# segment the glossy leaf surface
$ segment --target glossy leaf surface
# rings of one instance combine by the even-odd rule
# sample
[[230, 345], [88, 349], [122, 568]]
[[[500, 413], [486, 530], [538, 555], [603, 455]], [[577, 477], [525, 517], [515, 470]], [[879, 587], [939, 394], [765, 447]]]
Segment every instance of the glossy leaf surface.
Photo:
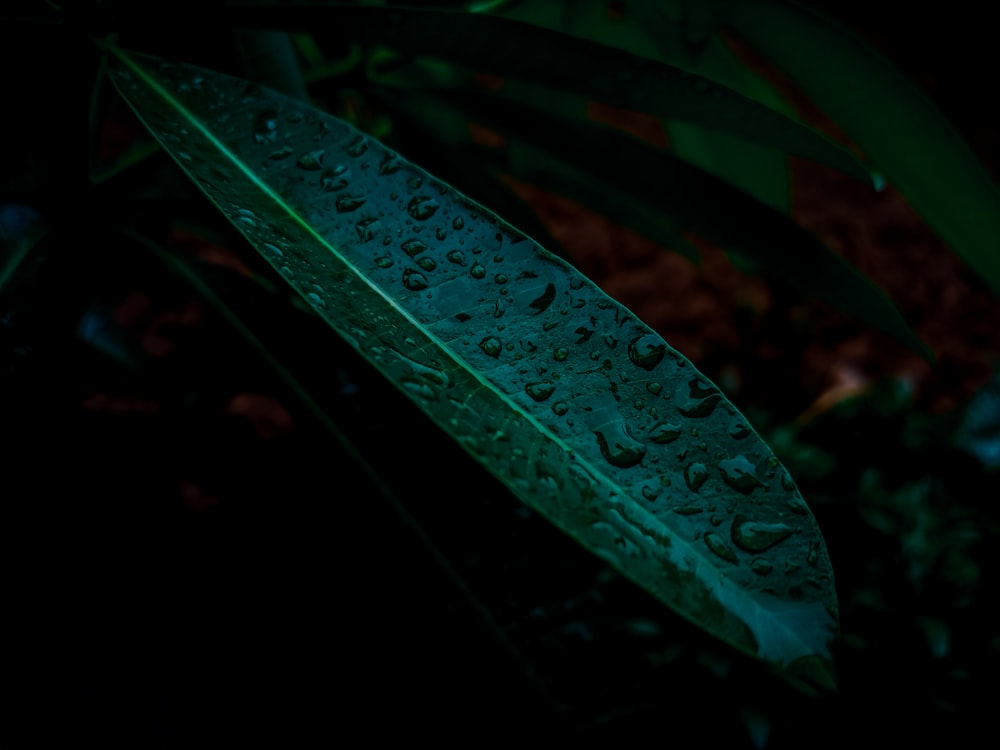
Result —
[[[156, 137], [223, 213], [333, 328], [514, 494], [669, 606], [734, 647], [813, 679], [828, 681], [828, 646], [837, 628], [834, 579], [821, 534], [789, 474], [722, 394], [653, 331], [565, 263], [486, 210], [345, 123], [257, 85], [193, 67], [116, 51], [115, 84]], [[454, 477], [475, 491], [475, 477]], [[446, 477], [445, 464], [428, 468]], [[356, 531], [378, 537], [375, 528]]]

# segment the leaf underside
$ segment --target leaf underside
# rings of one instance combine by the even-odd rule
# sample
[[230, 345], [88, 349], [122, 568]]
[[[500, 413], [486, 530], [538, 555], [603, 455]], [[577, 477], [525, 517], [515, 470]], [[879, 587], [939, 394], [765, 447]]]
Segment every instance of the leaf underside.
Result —
[[740, 650], [814, 679], [828, 681], [828, 647], [837, 627], [833, 574], [819, 528], [788, 473], [725, 397], [659, 336], [579, 273], [485, 209], [345, 123], [284, 96], [229, 76], [114, 49], [113, 79], [122, 94], [173, 158], [225, 215], [330, 325], [515, 495], [683, 616]]

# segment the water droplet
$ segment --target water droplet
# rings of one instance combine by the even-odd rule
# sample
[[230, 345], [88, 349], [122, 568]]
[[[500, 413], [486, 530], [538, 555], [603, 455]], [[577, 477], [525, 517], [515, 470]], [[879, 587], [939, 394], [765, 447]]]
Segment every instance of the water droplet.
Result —
[[396, 172], [403, 167], [402, 159], [394, 154], [387, 154], [380, 164], [378, 171], [379, 175], [388, 175]]
[[499, 298], [495, 301], [494, 306], [493, 317], [498, 318], [502, 317], [505, 313], [508, 302], [504, 298]]
[[633, 439], [625, 430], [624, 425], [620, 422], [615, 422], [599, 430], [593, 431], [597, 438], [602, 455], [611, 465], [623, 468], [627, 468], [638, 464], [645, 455], [646, 449], [643, 444]]
[[325, 151], [321, 149], [313, 151], [303, 155], [297, 160], [296, 165], [300, 168], [306, 170], [319, 170], [322, 166], [322, 161]]
[[645, 334], [633, 340], [628, 346], [628, 356], [632, 362], [646, 370], [652, 370], [662, 359], [666, 351], [666, 345], [660, 338], [653, 334]]
[[569, 407], [567, 403], [563, 401], [560, 401], [553, 404], [552, 410], [557, 416], [561, 416], [565, 415], [569, 411]]
[[321, 176], [321, 184], [324, 191], [331, 192], [339, 191], [347, 186], [351, 178], [351, 171], [343, 165], [324, 170]]
[[376, 230], [379, 226], [379, 218], [372, 217], [361, 220], [356, 225], [356, 231], [361, 242], [367, 242], [374, 239]]
[[556, 289], [553, 283], [548, 283], [543, 293], [528, 305], [537, 312], [535, 314], [543, 312], [551, 305], [555, 298], [556, 294]]
[[451, 250], [446, 255], [447, 260], [455, 264], [460, 265], [464, 265], [464, 256], [462, 252], [458, 250]]
[[655, 396], [660, 394], [662, 390], [662, 385], [658, 382], [651, 381], [646, 383], [646, 388], [649, 393]]
[[306, 294], [307, 299], [315, 306], [321, 308], [326, 308], [326, 303], [320, 295], [312, 292]]
[[807, 563], [814, 568], [817, 564], [819, 559], [819, 542], [814, 541], [810, 542], [809, 549], [807, 556]]
[[279, 161], [287, 158], [293, 154], [294, 150], [290, 147], [287, 146], [273, 151], [268, 155], [267, 159], [271, 161]]
[[786, 470], [782, 472], [781, 479], [781, 484], [783, 489], [787, 491], [793, 491], [795, 488], [795, 483], [789, 472]]
[[799, 515], [807, 515], [810, 513], [807, 505], [803, 499], [798, 496], [787, 501], [786, 504], [790, 511]]
[[750, 434], [750, 428], [744, 420], [737, 416], [730, 421], [727, 431], [729, 436], [734, 439], [742, 439], [746, 437]]
[[679, 386], [675, 394], [678, 405], [678, 410], [685, 416], [695, 418], [703, 418], [712, 414], [721, 399], [721, 394], [712, 387], [707, 385], [698, 378], [693, 378], [684, 385]]
[[719, 463], [719, 467], [726, 484], [744, 494], [748, 494], [756, 488], [764, 486], [757, 476], [755, 466], [742, 454], [733, 458], [724, 460]]
[[494, 278], [495, 283], [499, 284], [503, 284], [507, 283], [508, 279], [507, 275], [501, 274], [496, 274]]
[[732, 541], [739, 547], [749, 552], [755, 553], [764, 551], [786, 539], [793, 534], [793, 528], [781, 523], [764, 523], [751, 521], [747, 516], [737, 515], [733, 522], [731, 532]]
[[680, 506], [672, 507], [673, 512], [684, 516], [688, 516], [702, 513], [704, 510], [701, 506], [695, 505], [684, 505]]
[[420, 273], [414, 269], [405, 269], [403, 275], [403, 283], [406, 288], [412, 291], [419, 291], [427, 288], [428, 284], [427, 279]]
[[547, 381], [527, 384], [525, 390], [530, 397], [537, 402], [542, 402], [551, 396], [555, 389], [555, 384]]
[[253, 125], [253, 132], [255, 139], [258, 144], [269, 143], [275, 143], [277, 135], [277, 110], [269, 109], [263, 111], [256, 116]]
[[754, 573], [758, 575], [768, 575], [773, 569], [773, 564], [764, 558], [755, 558], [751, 564], [751, 568]]
[[289, 279], [294, 279], [294, 272], [290, 266], [284, 265], [279, 269], [282, 275]]
[[403, 379], [401, 383], [407, 391], [423, 401], [428, 402], [433, 402], [437, 400], [437, 394], [435, 390], [426, 383], [422, 382]]
[[423, 270], [430, 271], [434, 270], [436, 267], [436, 262], [432, 258], [428, 257], [423, 257], [417, 260], [417, 265], [421, 267]]
[[411, 257], [413, 257], [427, 249], [427, 245], [416, 239], [411, 239], [404, 242], [401, 246], [405, 253]]
[[366, 199], [362, 197], [358, 197], [344, 194], [338, 197], [335, 202], [336, 212], [343, 213], [351, 212], [356, 210], [366, 203]]
[[479, 263], [475, 263], [470, 270], [470, 275], [474, 278], [479, 279], [483, 279], [486, 274], [485, 268]]
[[483, 352], [492, 357], [497, 358], [502, 350], [502, 343], [495, 337], [486, 337], [480, 341], [479, 346]]
[[677, 439], [680, 435], [682, 431], [681, 425], [664, 422], [660, 422], [652, 427], [648, 434], [648, 438], [653, 442], [660, 444], [667, 444]]
[[721, 558], [733, 563], [738, 563], [738, 559], [736, 555], [728, 546], [719, 535], [714, 532], [708, 532], [703, 537], [706, 544], [711, 551]]
[[464, 228], [465, 224], [463, 218], [459, 216], [453, 220], [452, 225], [455, 230], [460, 230]]
[[407, 208], [408, 212], [413, 218], [421, 221], [428, 219], [436, 213], [440, 205], [432, 198], [424, 196], [416, 196], [409, 201]]
[[690, 489], [697, 492], [702, 485], [704, 484], [708, 477], [708, 470], [704, 464], [699, 462], [696, 462], [689, 465], [684, 472], [684, 477], [686, 482]]
[[394, 261], [390, 258], [386, 256], [381, 256], [375, 259], [376, 265], [381, 268], [388, 268], [394, 265]]
[[557, 361], [561, 362], [566, 360], [569, 354], [568, 349], [561, 347], [554, 350], [553, 354], [553, 358]]
[[658, 486], [646, 484], [642, 486], [641, 492], [644, 498], [650, 501], [656, 500], [662, 490]]
[[362, 135], [358, 135], [349, 145], [345, 147], [345, 151], [352, 157], [358, 157], [365, 153], [368, 147], [367, 138]]
[[261, 248], [278, 257], [283, 257], [283, 252], [276, 246], [272, 244], [268, 243], [262, 243]]

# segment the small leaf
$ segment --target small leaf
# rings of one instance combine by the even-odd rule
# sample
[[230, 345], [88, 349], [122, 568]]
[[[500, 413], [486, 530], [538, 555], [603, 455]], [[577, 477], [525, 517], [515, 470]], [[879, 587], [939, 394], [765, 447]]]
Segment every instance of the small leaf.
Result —
[[[693, 366], [640, 321], [572, 268], [487, 211], [345, 123], [285, 97], [226, 75], [111, 49], [120, 62], [113, 77], [119, 90], [182, 168], [226, 216], [331, 326], [472, 456], [529, 505], [678, 612], [736, 648], [802, 675], [827, 675], [828, 646], [837, 626], [833, 575], [820, 533], [799, 492], [766, 445], [750, 430], [729, 434], [737, 412]], [[348, 185], [334, 194], [323, 189], [319, 171], [301, 169], [293, 159], [268, 159], [277, 144], [300, 154], [324, 150], [323, 164], [343, 165], [352, 175]], [[684, 432], [666, 445], [650, 440], [650, 434], [664, 419], [681, 423]], [[340, 211], [337, 200], [347, 193], [358, 207]], [[753, 561], [767, 558], [770, 571]]]

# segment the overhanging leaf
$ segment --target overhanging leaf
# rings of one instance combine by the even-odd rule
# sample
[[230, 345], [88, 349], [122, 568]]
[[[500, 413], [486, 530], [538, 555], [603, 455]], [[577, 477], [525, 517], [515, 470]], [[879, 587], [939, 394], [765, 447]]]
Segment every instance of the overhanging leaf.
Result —
[[260, 6], [231, 1], [234, 24], [306, 32], [321, 40], [346, 40], [386, 45], [403, 52], [449, 60], [484, 72], [528, 81], [639, 111], [708, 127], [827, 164], [868, 182], [868, 171], [851, 153], [819, 133], [724, 86], [696, 74], [651, 59], [548, 29], [496, 16], [460, 12], [421, 10], [403, 7], [363, 7], [333, 3]]
[[978, 159], [938, 109], [907, 78], [873, 50], [832, 21], [798, 4], [773, 0], [741, 0], [723, 3], [725, 23], [784, 71], [816, 104], [823, 108], [872, 159], [876, 168], [897, 188], [949, 246], [982, 277], [994, 292], [1000, 295], [1000, 191]]
[[829, 685], [828, 648], [837, 626], [834, 580], [821, 533], [789, 474], [721, 393], [655, 333], [566, 264], [484, 209], [345, 123], [276, 93], [221, 74], [111, 49], [117, 60], [116, 86], [177, 162], [245, 236], [341, 335], [481, 464], [533, 508], [681, 614], [736, 648]]

